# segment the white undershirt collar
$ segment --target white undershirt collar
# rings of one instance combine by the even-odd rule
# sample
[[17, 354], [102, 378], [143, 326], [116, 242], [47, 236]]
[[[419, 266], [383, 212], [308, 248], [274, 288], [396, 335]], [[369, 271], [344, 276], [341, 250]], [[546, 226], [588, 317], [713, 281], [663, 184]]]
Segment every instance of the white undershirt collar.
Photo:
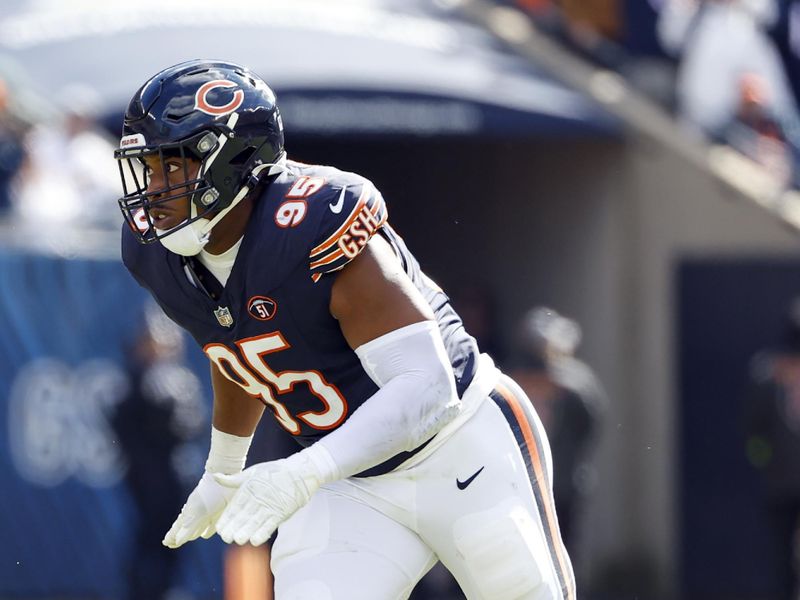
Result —
[[221, 254], [216, 255], [203, 250], [197, 255], [198, 260], [205, 266], [224, 287], [230, 275], [240, 248], [243, 238], [240, 238], [233, 246]]

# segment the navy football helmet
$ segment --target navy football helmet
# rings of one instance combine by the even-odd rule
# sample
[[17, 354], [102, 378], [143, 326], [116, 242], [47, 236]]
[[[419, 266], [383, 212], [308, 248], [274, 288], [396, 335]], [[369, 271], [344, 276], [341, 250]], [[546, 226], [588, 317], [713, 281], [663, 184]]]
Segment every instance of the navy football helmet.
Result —
[[[114, 152], [119, 165], [124, 194], [118, 201], [126, 220], [142, 243], [153, 242], [201, 218], [207, 218], [239, 201], [257, 183], [259, 175], [284, 156], [283, 126], [274, 93], [264, 81], [243, 66], [221, 61], [192, 60], [167, 68], [151, 78], [135, 93], [125, 113], [120, 148]], [[184, 180], [164, 189], [148, 191], [148, 171], [143, 163], [146, 156], [155, 156], [166, 177], [167, 169], [166, 158], [177, 157], [184, 159]], [[189, 196], [192, 209], [188, 220], [165, 231], [156, 230], [150, 211], [160, 204]], [[189, 173], [186, 158], [197, 160], [200, 166], [196, 176]]]

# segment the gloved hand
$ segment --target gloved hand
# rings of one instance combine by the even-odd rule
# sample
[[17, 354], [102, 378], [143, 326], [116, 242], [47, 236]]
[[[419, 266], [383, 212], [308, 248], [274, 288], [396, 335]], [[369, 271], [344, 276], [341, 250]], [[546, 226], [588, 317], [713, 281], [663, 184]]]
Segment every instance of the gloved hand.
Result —
[[327, 451], [315, 445], [284, 459], [254, 465], [237, 474], [231, 475], [215, 474], [214, 478], [222, 485], [237, 491], [217, 522], [217, 532], [226, 543], [230, 543], [259, 545], [265, 543], [275, 531], [278, 526], [308, 502], [321, 485], [338, 478], [338, 472]]
[[235, 493], [234, 489], [220, 485], [215, 479], [212, 473], [206, 471], [195, 488], [190, 494], [179, 515], [163, 539], [162, 544], [170, 548], [176, 548], [191, 540], [201, 537], [208, 539], [215, 533], [217, 520]]

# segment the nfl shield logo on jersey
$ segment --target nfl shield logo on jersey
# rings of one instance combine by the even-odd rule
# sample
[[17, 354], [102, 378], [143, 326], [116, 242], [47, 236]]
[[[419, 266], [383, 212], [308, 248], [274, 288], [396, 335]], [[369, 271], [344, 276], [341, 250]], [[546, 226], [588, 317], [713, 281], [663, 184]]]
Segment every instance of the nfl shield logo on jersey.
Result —
[[220, 324], [225, 327], [229, 327], [233, 325], [233, 318], [228, 307], [218, 307], [214, 312], [215, 316]]

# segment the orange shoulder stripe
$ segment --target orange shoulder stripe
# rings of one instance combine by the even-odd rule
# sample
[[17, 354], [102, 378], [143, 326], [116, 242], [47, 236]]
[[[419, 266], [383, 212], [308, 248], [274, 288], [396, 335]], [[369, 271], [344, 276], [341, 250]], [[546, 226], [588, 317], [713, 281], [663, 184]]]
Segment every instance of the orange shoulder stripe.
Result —
[[[335, 248], [325, 255], [310, 263], [309, 268], [313, 270], [315, 268], [333, 262], [342, 256], [344, 252], [339, 248]], [[388, 214], [384, 210], [384, 212], [378, 224], [378, 228], [386, 222]], [[373, 208], [369, 209], [372, 214], [375, 215], [380, 211], [380, 204], [376, 204]]]
[[366, 199], [369, 186], [365, 184], [360, 197], [357, 203], [345, 221], [332, 235], [319, 245], [311, 250], [310, 257], [317, 255], [336, 243], [337, 239], [350, 227], [360, 211], [366, 203]]
[[309, 264], [309, 268], [312, 269], [316, 268], [316, 267], [331, 263], [343, 255], [343, 251], [338, 248], [336, 250]]

